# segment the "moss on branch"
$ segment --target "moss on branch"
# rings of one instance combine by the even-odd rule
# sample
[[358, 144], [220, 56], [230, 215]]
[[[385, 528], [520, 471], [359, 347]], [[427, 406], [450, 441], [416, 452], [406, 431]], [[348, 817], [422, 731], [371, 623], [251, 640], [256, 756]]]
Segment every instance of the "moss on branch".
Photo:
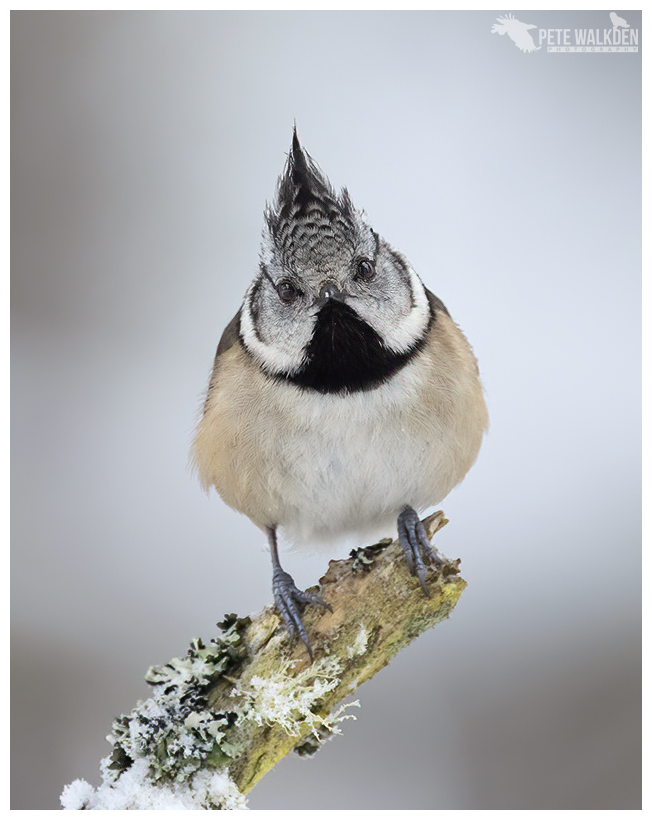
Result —
[[[315, 654], [312, 663], [302, 643], [291, 640], [272, 606], [251, 618], [228, 617], [219, 625], [223, 634], [207, 644], [196, 638], [185, 656], [149, 670], [145, 679], [155, 688], [152, 697], [115, 721], [111, 736], [112, 754], [102, 762], [103, 784], [96, 791], [80, 780], [67, 787], [61, 800], [67, 808], [245, 808], [244, 797], [274, 765], [293, 749], [300, 754], [313, 754], [327, 738], [338, 732], [338, 724], [351, 714], [339, 705], [362, 684], [390, 662], [400, 649], [450, 614], [467, 583], [459, 575], [459, 559], [429, 568], [426, 583], [429, 595], [425, 597], [417, 579], [409, 573], [400, 544], [390, 539], [353, 551], [347, 560], [332, 561], [315, 591], [332, 607], [332, 613], [309, 605], [302, 616]], [[441, 511], [423, 520], [430, 540], [447, 521]]]

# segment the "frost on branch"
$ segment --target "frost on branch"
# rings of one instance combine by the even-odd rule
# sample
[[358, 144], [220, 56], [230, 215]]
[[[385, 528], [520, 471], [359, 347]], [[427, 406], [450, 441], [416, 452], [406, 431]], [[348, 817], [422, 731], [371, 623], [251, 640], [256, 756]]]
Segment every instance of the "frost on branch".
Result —
[[[108, 739], [113, 751], [101, 762], [102, 783], [97, 789], [78, 779], [65, 788], [60, 800], [65, 809], [246, 809], [245, 795], [280, 759], [293, 750], [302, 756], [314, 754], [326, 740], [339, 733], [339, 723], [350, 716], [341, 704], [358, 686], [386, 665], [403, 646], [450, 614], [466, 584], [459, 576], [459, 560], [431, 567], [426, 582], [429, 595], [424, 596], [418, 581], [408, 571], [399, 544], [388, 540], [353, 551], [347, 561], [331, 561], [317, 591], [332, 606], [332, 612], [308, 607], [303, 618], [313, 645], [315, 659], [312, 663], [302, 644], [291, 641], [272, 606], [251, 619], [228, 615], [219, 625], [222, 634], [207, 644], [194, 638], [186, 655], [147, 671], [146, 680], [153, 688], [152, 696], [115, 721]], [[441, 511], [423, 520], [430, 538], [446, 521]]]

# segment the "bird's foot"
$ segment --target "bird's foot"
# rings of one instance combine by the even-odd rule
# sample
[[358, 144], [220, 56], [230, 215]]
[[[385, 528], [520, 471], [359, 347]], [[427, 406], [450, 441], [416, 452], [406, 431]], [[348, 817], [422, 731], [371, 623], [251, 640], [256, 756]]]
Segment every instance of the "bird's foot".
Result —
[[427, 568], [424, 558], [430, 562], [441, 566], [444, 562], [444, 558], [431, 545], [425, 528], [416, 511], [408, 506], [398, 515], [398, 539], [403, 549], [410, 572], [417, 577], [425, 595], [431, 597], [426, 584], [426, 576]]
[[302, 622], [300, 609], [302, 604], [312, 604], [323, 607], [332, 612], [331, 606], [318, 596], [298, 589], [292, 577], [279, 566], [274, 572], [272, 586], [276, 606], [292, 638], [297, 634], [305, 646], [312, 660], [313, 654], [307, 632]]

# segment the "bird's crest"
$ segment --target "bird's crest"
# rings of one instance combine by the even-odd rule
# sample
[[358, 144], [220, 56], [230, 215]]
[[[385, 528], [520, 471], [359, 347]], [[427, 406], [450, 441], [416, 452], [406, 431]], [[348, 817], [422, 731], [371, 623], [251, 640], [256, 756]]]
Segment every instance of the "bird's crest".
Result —
[[286, 164], [278, 182], [274, 203], [266, 208], [265, 215], [266, 222], [275, 244], [288, 261], [315, 251], [319, 248], [326, 252], [328, 246], [343, 242], [349, 245], [355, 229], [354, 209], [345, 188], [338, 197], [328, 179], [308, 153], [301, 147], [295, 126], [291, 147]]

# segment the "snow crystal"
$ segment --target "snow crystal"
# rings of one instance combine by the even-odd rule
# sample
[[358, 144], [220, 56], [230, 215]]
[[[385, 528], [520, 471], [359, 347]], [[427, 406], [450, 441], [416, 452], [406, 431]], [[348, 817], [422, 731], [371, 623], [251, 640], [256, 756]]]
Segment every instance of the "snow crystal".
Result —
[[76, 779], [71, 783], [64, 787], [60, 800], [63, 809], [72, 810], [81, 810], [90, 802], [94, 794], [94, 789], [89, 783], [82, 779]]
[[247, 808], [246, 801], [226, 772], [199, 772], [187, 783], [173, 783], [157, 784], [150, 779], [147, 761], [142, 759], [137, 761], [113, 783], [106, 782], [95, 791], [89, 784], [82, 780], [77, 780], [65, 787], [60, 799], [63, 808], [69, 810], [182, 810], [221, 809], [230, 810]]

